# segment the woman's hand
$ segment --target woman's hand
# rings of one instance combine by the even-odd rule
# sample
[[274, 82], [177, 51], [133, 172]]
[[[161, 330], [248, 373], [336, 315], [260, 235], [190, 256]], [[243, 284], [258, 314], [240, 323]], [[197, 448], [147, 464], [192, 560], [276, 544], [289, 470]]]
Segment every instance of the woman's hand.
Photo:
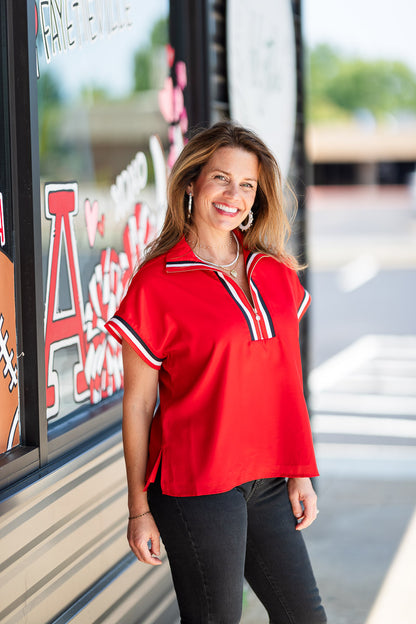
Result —
[[308, 478], [289, 478], [287, 484], [289, 497], [293, 513], [298, 521], [296, 528], [296, 530], [301, 530], [311, 525], [316, 518], [318, 513], [317, 506], [317, 496], [312, 486], [311, 480]]
[[158, 565], [162, 564], [160, 557], [160, 535], [152, 515], [150, 513], [140, 517], [129, 520], [128, 526], [127, 537], [130, 547], [133, 552], [140, 561], [153, 565]]

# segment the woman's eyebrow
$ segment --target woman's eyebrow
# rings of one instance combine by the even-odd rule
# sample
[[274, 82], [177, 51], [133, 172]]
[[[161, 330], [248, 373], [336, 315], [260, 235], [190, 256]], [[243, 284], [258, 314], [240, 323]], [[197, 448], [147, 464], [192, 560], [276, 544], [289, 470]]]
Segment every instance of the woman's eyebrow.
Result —
[[212, 168], [208, 171], [211, 172], [219, 172], [229, 176], [231, 175], [230, 173], [217, 167], [216, 168]]
[[[209, 170], [209, 173], [217, 172], [222, 173], [230, 177], [231, 175], [231, 173], [226, 171], [219, 168], [213, 168]], [[258, 181], [258, 179], [257, 178], [245, 177], [244, 180], [247, 180], [252, 181], [257, 183]]]

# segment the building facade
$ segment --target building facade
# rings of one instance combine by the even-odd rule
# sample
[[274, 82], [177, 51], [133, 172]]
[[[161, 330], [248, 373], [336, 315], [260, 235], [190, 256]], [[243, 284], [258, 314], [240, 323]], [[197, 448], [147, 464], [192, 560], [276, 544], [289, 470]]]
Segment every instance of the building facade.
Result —
[[[178, 615], [168, 564], [152, 569], [138, 563], [126, 544], [126, 488], [120, 427], [123, 374], [120, 347], [104, 330], [104, 322], [113, 314], [145, 247], [161, 226], [166, 208], [167, 175], [191, 128], [231, 117], [257, 130], [281, 157], [283, 171], [300, 190], [304, 174], [300, 2], [263, 0], [256, 7], [249, 1], [179, 0], [0, 0], [0, 373], [0, 620], [3, 624], [84, 622], [133, 623], [176, 622]], [[304, 204], [300, 202], [296, 243], [300, 257], [304, 256]]]

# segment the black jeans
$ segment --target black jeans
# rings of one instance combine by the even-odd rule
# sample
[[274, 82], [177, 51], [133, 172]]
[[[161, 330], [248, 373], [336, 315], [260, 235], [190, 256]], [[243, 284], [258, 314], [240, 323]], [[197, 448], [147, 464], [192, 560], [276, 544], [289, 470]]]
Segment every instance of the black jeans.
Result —
[[241, 620], [243, 583], [244, 576], [265, 607], [273, 624], [321, 624], [327, 621], [301, 532], [295, 530], [295, 520], [288, 497], [286, 482], [281, 477], [248, 482], [225, 493], [192, 497], [173, 497], [162, 494], [159, 481], [150, 486], [148, 494], [150, 508], [160, 531], [168, 556], [183, 624], [236, 624]]

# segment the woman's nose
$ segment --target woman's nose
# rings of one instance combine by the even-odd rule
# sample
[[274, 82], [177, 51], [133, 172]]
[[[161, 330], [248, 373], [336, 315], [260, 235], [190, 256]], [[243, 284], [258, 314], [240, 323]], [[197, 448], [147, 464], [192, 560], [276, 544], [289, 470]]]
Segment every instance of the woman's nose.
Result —
[[226, 190], [226, 192], [227, 196], [234, 197], [238, 196], [239, 194], [239, 186], [236, 182], [232, 182], [232, 181], [227, 185]]

